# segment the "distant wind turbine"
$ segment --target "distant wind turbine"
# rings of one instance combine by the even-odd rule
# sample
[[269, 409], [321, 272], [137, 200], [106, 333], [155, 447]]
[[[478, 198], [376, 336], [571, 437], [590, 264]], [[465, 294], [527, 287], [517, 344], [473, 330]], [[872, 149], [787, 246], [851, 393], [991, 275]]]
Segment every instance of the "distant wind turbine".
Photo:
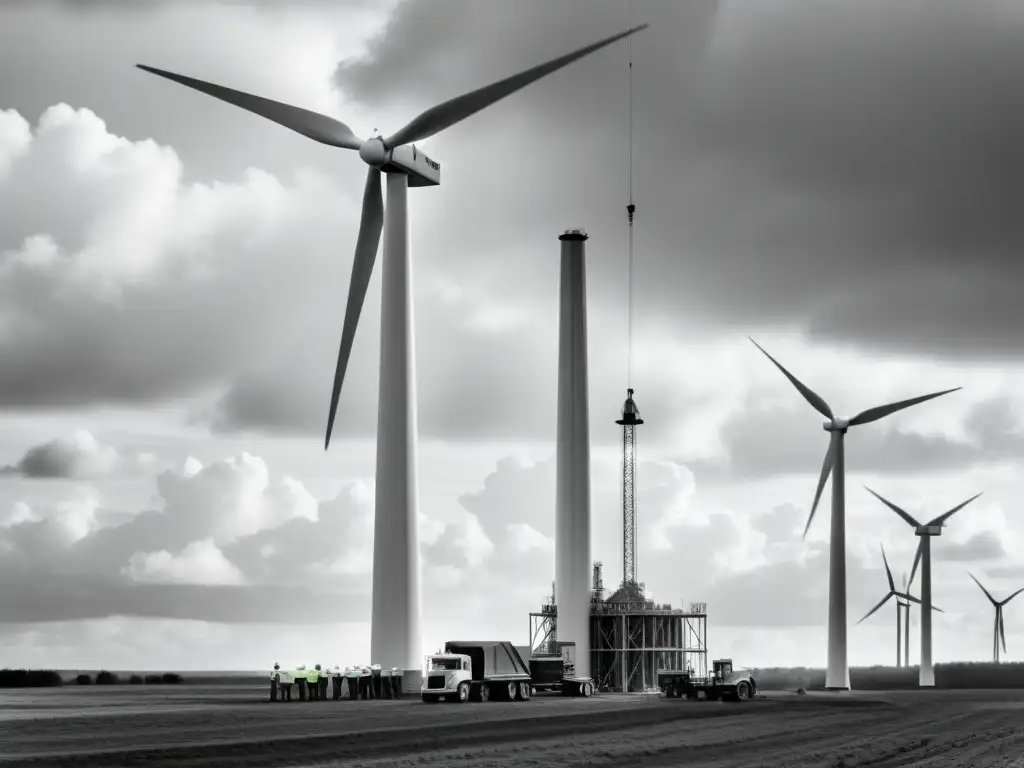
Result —
[[826, 481], [833, 470], [830, 545], [829, 619], [828, 628], [828, 665], [825, 684], [826, 689], [845, 690], [850, 688], [847, 654], [847, 621], [845, 539], [845, 477], [844, 438], [849, 427], [870, 423], [909, 407], [958, 390], [959, 387], [869, 409], [848, 420], [835, 417], [830, 407], [822, 398], [799, 381], [751, 338], [752, 342], [772, 361], [814, 409], [827, 418], [823, 428], [830, 433], [830, 443], [825, 457], [812, 507], [804, 533], [805, 539]]
[[947, 520], [954, 514], [982, 495], [980, 493], [923, 525], [903, 510], [865, 486], [867, 490], [897, 514], [915, 529], [915, 534], [921, 538], [911, 573], [911, 582], [920, 562], [922, 566], [921, 602], [922, 606], [921, 633], [921, 659], [919, 669], [919, 687], [934, 687], [934, 672], [932, 664], [931, 579], [931, 537], [941, 535], [941, 530]]
[[901, 634], [901, 614], [904, 604], [909, 612], [909, 602], [921, 603], [919, 599], [912, 596], [907, 592], [906, 581], [904, 577], [904, 588], [902, 592], [897, 591], [883, 547], [880, 544], [884, 565], [889, 586], [889, 591], [883, 599], [862, 618], [857, 622], [860, 624], [876, 612], [893, 597], [897, 597], [896, 627], [897, 631], [896, 636], [897, 668], [900, 664], [902, 639]]
[[996, 601], [989, 591], [982, 585], [978, 579], [968, 572], [971, 577], [984, 593], [995, 608], [996, 613], [995, 616], [993, 646], [993, 658], [995, 663], [1000, 663], [1000, 653], [999, 649], [1001, 640], [1003, 653], [1007, 653], [1003, 617], [1003, 607], [1019, 594], [1024, 592], [1024, 587], [1018, 590], [1002, 601]]

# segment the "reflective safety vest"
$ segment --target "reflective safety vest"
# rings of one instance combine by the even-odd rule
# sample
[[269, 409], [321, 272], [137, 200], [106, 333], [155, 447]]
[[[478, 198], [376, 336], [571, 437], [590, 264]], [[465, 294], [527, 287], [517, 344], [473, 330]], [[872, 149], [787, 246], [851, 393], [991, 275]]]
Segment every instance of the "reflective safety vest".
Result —
[[279, 669], [275, 669], [270, 672], [270, 680], [279, 682], [281, 677], [281, 673]]
[[306, 674], [304, 665], [300, 665], [295, 668], [294, 676], [295, 680], [305, 680]]
[[289, 685], [293, 683], [293, 675], [289, 672], [284, 670], [280, 670], [279, 675], [279, 683], [285, 685]]
[[393, 666], [390, 671], [392, 677], [400, 676], [400, 670], [395, 666]]
[[307, 683], [312, 684], [318, 683], [320, 675], [319, 671], [315, 669], [311, 669], [307, 672], [306, 677]]

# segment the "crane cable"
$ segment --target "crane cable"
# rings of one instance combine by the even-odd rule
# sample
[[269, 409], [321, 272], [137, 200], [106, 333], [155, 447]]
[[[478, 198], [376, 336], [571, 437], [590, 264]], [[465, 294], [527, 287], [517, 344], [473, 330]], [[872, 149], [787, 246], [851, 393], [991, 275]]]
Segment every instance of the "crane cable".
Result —
[[[632, 389], [633, 373], [633, 333], [634, 311], [633, 293], [634, 253], [634, 234], [633, 227], [635, 208], [633, 201], [633, 77], [632, 34], [627, 39], [629, 63], [629, 79], [628, 83], [629, 99], [629, 160], [628, 183], [629, 202], [627, 206], [628, 222], [628, 322], [628, 353], [627, 388]], [[632, 0], [629, 0], [629, 15], [632, 22]]]

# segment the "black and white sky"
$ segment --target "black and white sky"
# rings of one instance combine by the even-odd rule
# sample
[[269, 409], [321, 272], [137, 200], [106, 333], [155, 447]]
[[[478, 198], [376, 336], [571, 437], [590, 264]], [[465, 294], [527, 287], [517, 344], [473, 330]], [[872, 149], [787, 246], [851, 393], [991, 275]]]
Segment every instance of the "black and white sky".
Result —
[[[660, 602], [707, 601], [712, 653], [757, 666], [825, 662], [828, 515], [800, 539], [827, 439], [819, 417], [745, 337], [754, 338], [846, 416], [880, 403], [962, 385], [959, 392], [850, 432], [847, 449], [850, 624], [886, 593], [879, 543], [898, 572], [909, 570], [916, 538], [861, 487], [864, 483], [921, 517], [932, 517], [980, 491], [985, 495], [954, 519], [935, 548], [936, 659], [986, 659], [991, 607], [966, 574], [969, 569], [999, 596], [1024, 584], [1023, 474], [1024, 222], [1016, 207], [1024, 192], [1024, 7], [1012, 0], [633, 0], [577, 0], [342, 2], [41, 0], [0, 4], [0, 665], [258, 669], [271, 662], [367, 662], [380, 278], [372, 280], [329, 453], [322, 440], [366, 171], [356, 154], [333, 149], [133, 67], [142, 62], [336, 116], [362, 135], [393, 131], [424, 108], [641, 22], [651, 26], [634, 38], [635, 390], [642, 413], [639, 575]], [[526, 641], [527, 618], [552, 581], [558, 233], [576, 225], [587, 229], [595, 552], [610, 583], [621, 578], [618, 414], [627, 382], [628, 47], [622, 42], [576, 63], [420, 145], [442, 164], [443, 185], [410, 192], [410, 240], [414, 261], [426, 648], [463, 634]], [[851, 664], [891, 663], [892, 612], [850, 629]], [[1024, 658], [1024, 603], [1005, 610], [1010, 658]]]

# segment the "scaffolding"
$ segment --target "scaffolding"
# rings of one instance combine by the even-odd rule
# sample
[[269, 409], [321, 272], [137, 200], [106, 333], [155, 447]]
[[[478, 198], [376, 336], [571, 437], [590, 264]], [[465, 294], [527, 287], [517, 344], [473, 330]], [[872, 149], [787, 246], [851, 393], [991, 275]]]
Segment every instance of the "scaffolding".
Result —
[[[641, 585], [624, 585], [606, 601], [596, 589], [591, 606], [591, 667], [596, 689], [603, 692], [643, 692], [657, 687], [657, 673], [659, 669], [691, 670], [696, 677], [707, 677], [707, 612], [705, 603], [690, 603], [686, 610], [673, 608], [666, 604], [657, 604], [645, 598]], [[553, 593], [539, 611], [530, 614], [531, 652], [536, 655], [558, 653], [557, 634], [557, 610]]]

